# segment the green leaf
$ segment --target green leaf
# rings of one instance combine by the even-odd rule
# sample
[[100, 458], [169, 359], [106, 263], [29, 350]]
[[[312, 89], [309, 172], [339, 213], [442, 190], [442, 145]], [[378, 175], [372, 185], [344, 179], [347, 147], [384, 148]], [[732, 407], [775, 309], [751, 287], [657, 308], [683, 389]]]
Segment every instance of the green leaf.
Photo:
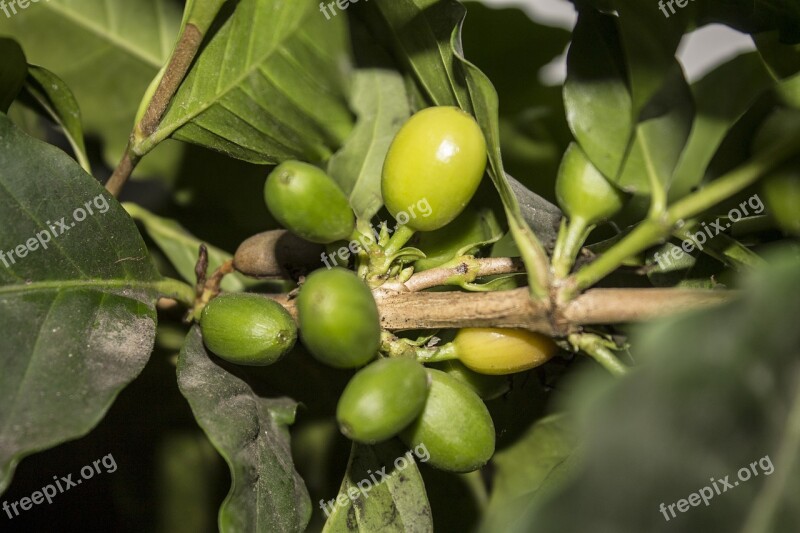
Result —
[[455, 26], [459, 26], [465, 15], [466, 11], [460, 3], [454, 0], [397, 0], [389, 2], [375, 2], [365, 5], [361, 11], [376, 38], [393, 50], [403, 66], [413, 74], [414, 78], [434, 104], [439, 106], [454, 105], [472, 113], [468, 92], [453, 56], [450, 40]]
[[[496, 8], [476, 2], [466, 2], [467, 16], [462, 36], [465, 55], [490, 78], [499, 95], [501, 116], [515, 116], [535, 106], [545, 106], [549, 109], [558, 109], [562, 100], [559, 88], [544, 86], [540, 80], [540, 70], [557, 58], [565, 51], [570, 39], [570, 31], [537, 23], [519, 8]], [[560, 110], [547, 117], [564, 123], [564, 117]], [[488, 38], [502, 27], [503, 38]]]
[[27, 95], [57, 124], [61, 127], [74, 152], [76, 159], [84, 170], [91, 175], [91, 169], [86, 151], [80, 110], [77, 102], [70, 88], [57, 76], [48, 70], [38, 66], [30, 65], [24, 89]]
[[[583, 414], [582, 438], [586, 449], [575, 475], [557, 495], [542, 502], [531, 513], [507, 517], [520, 522], [505, 531], [582, 531], [625, 533], [680, 531], [684, 532], [735, 531], [748, 533], [794, 531], [800, 520], [800, 507], [795, 496], [800, 488], [800, 366], [797, 358], [800, 334], [795, 322], [800, 310], [796, 289], [800, 284], [800, 258], [795, 251], [785, 250], [783, 256], [773, 257], [774, 264], [760, 271], [745, 285], [742, 298], [725, 306], [667, 320], [640, 328], [631, 343], [642, 366], [625, 378], [612, 382], [585, 377], [574, 399], [574, 408]], [[695, 506], [676, 503], [704, 490], [710, 499]]]
[[118, 203], [92, 178], [61, 150], [22, 134], [4, 115], [0, 117], [0, 249], [0, 384], [0, 493], [8, 486], [15, 467], [23, 457], [86, 434], [100, 421], [119, 392], [140, 373], [149, 357], [154, 342], [156, 322], [155, 304], [161, 283], [135, 226]]
[[[681, 198], [702, 182], [707, 168], [729, 130], [750, 107], [753, 103], [772, 83], [768, 73], [755, 52], [738, 56], [718, 67], [692, 86], [696, 109], [696, 114], [689, 139], [673, 175], [670, 196], [674, 199]], [[719, 87], [726, 87], [723, 92]]]
[[295, 470], [291, 455], [288, 426], [294, 422], [297, 403], [287, 398], [268, 399], [257, 394], [245, 379], [206, 351], [199, 328], [195, 326], [188, 335], [178, 360], [178, 386], [189, 403], [197, 421], [219, 453], [223, 456], [231, 471], [232, 486], [219, 512], [219, 529], [224, 532], [253, 531], [287, 532], [304, 530], [311, 513], [310, 500], [305, 485]]
[[[106, 162], [113, 167], [121, 157], [128, 141], [139, 103], [149, 84], [169, 57], [181, 18], [179, 3], [169, 0], [50, 0], [37, 3], [13, 17], [0, 16], [0, 34], [9, 34], [20, 42], [30, 63], [42, 66], [57, 75], [72, 89], [82, 112], [86, 135], [99, 137], [102, 142]], [[159, 155], [143, 162], [138, 169], [142, 173], [163, 171], [175, 163], [179, 154], [175, 150], [164, 149]]]
[[327, 160], [350, 132], [352, 119], [346, 103], [342, 67], [349, 63], [344, 18], [326, 20], [313, 0], [282, 2], [274, 0], [242, 0], [236, 4], [226, 5], [221, 16], [224, 22], [205, 44], [154, 134], [138, 142], [134, 148], [138, 154], [144, 154], [168, 137], [201, 145], [249, 162], [273, 164], [289, 159], [320, 161]]
[[402, 533], [407, 532], [421, 533], [433, 531], [431, 512], [422, 478], [414, 458], [426, 459], [427, 451], [408, 450], [395, 439], [374, 446], [367, 446], [354, 443], [346, 475], [337, 498], [324, 503], [324, 511], [329, 517], [322, 532], [331, 533], [373, 531]]
[[564, 414], [554, 414], [541, 419], [534, 424], [512, 445], [495, 454], [493, 461], [496, 471], [491, 496], [482, 527], [484, 531], [501, 531], [507, 513], [517, 513], [551, 492], [567, 479], [575, 466], [576, 449], [578, 444], [573, 424]]
[[609, 179], [624, 190], [639, 195], [650, 193], [666, 199], [665, 192], [669, 189], [674, 171], [691, 131], [694, 114], [694, 106], [690, 89], [679, 64], [673, 59], [673, 66], [665, 83], [643, 109], [640, 121], [636, 124], [631, 148], [620, 174]]
[[[155, 215], [140, 206], [126, 202], [123, 206], [130, 216], [141, 223], [148, 234], [167, 257], [184, 280], [191, 284], [196, 283], [195, 266], [198, 260], [199, 246], [204, 243], [175, 221]], [[221, 285], [224, 291], [240, 292], [253, 283], [238, 273], [225, 276]], [[226, 261], [232, 259], [232, 255], [216, 247], [207, 245], [208, 255], [208, 271], [213, 272]]]
[[7, 113], [11, 104], [16, 98], [23, 86], [27, 72], [27, 65], [25, 55], [17, 42], [12, 39], [4, 38], [0, 38], [0, 57], [4, 58], [0, 66], [0, 112]]
[[662, 12], [649, 3], [624, 0], [616, 0], [620, 38], [624, 49], [633, 104], [632, 108], [634, 118], [638, 117], [640, 113], [655, 95], [660, 91], [662, 86], [673, 73], [675, 61], [675, 53], [689, 23], [689, 16], [693, 9], [693, 3], [676, 10], [675, 14], [665, 17]]
[[351, 206], [359, 219], [369, 220], [382, 208], [381, 179], [384, 160], [395, 134], [411, 114], [403, 76], [385, 66], [385, 61], [379, 66], [359, 69], [354, 76], [351, 104], [358, 117], [356, 126], [343, 148], [332, 157], [328, 166], [328, 172], [349, 196]]
[[609, 179], [617, 176], [622, 167], [634, 126], [633, 103], [627, 84], [625, 67], [621, 62], [623, 54], [619, 41], [619, 36], [614, 17], [598, 13], [589, 8], [580, 12], [567, 59], [567, 76], [564, 86], [564, 101], [571, 130], [593, 164]]

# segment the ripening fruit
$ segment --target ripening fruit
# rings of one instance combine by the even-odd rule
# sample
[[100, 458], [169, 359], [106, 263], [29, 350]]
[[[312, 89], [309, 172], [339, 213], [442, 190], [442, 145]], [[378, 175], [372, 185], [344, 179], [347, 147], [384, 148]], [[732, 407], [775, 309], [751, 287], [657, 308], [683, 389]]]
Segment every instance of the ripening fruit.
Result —
[[413, 231], [431, 231], [445, 226], [458, 216], [473, 196], [483, 176], [487, 163], [486, 143], [480, 128], [472, 116], [455, 107], [431, 107], [416, 113], [401, 128], [395, 137], [386, 156], [382, 178], [383, 199], [389, 212], [397, 219], [400, 212], [407, 212], [419, 202], [427, 201], [430, 207], [430, 216], [411, 216], [406, 224]]
[[459, 359], [469, 369], [482, 374], [501, 375], [519, 372], [542, 365], [556, 354], [558, 348], [552, 339], [544, 335], [521, 329], [487, 328], [464, 328], [458, 332], [453, 342]]
[[321, 362], [336, 368], [356, 368], [364, 365], [376, 356], [380, 342], [380, 326], [377, 306], [369, 288], [354, 272], [339, 267], [328, 270], [317, 270], [310, 275], [300, 289], [297, 305], [302, 341], [314, 357]]
[[358, 372], [350, 381], [340, 397], [337, 408], [337, 419], [342, 433], [350, 439], [367, 444], [372, 444], [391, 438], [407, 426], [421, 413], [427, 397], [428, 379], [424, 367], [412, 359], [395, 358], [377, 360]]
[[292, 232], [306, 240], [317, 243], [329, 243], [349, 238], [355, 226], [355, 217], [347, 198], [332, 178], [320, 169], [312, 165], [297, 161], [288, 161], [279, 165], [270, 173], [265, 184], [264, 194], [267, 207], [276, 220]]
[[268, 298], [254, 294], [224, 294], [210, 301], [203, 310], [200, 322], [201, 329], [205, 345], [218, 356], [233, 363], [254, 366], [265, 366], [274, 363], [291, 350], [297, 338], [297, 328], [291, 316], [280, 304]]
[[570, 220], [580, 219], [586, 227], [598, 224], [608, 219], [617, 213], [623, 206], [626, 198], [624, 194], [612, 185], [588, 159], [584, 152], [577, 144], [573, 143], [568, 147], [560, 166], [556, 183], [556, 194], [559, 205]]
[[800, 187], [800, 172], [797, 161], [790, 165], [786, 165], [764, 180], [763, 189], [766, 205], [771, 216], [785, 232], [795, 235], [800, 236]]
[[426, 369], [431, 381], [427, 400], [421, 415], [406, 429], [400, 433], [401, 439], [409, 446], [414, 447], [424, 444], [430, 455], [429, 464], [440, 469], [455, 472], [471, 472], [481, 467], [493, 456], [495, 445], [495, 430], [490, 414], [481, 400], [468, 385], [441, 371], [433, 369]]
[[433, 364], [432, 367], [443, 371], [470, 386], [476, 393], [479, 397], [485, 401], [495, 399], [507, 393], [510, 389], [510, 383], [508, 377], [482, 374], [473, 371], [457, 360], [449, 360]]

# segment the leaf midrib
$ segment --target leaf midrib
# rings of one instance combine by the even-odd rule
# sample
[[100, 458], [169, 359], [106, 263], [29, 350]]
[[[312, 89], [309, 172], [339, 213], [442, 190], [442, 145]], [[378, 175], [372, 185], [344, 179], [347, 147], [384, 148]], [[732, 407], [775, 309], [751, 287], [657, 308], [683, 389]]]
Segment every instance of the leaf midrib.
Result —
[[[98, 24], [86, 18], [82, 18], [77, 12], [71, 10], [60, 4], [50, 2], [45, 4], [45, 6], [67, 19], [97, 35], [120, 49], [141, 60], [150, 66], [161, 69], [164, 60], [136, 48], [129, 42]], [[164, 24], [160, 24], [159, 35], [163, 36], [164, 32]], [[159, 43], [162, 50], [164, 48], [163, 43]], [[156, 4], [160, 5], [163, 3], [159, 0]], [[162, 17], [158, 16], [159, 21], [162, 21]]]
[[[248, 64], [240, 75], [232, 79], [228, 85], [221, 88], [218, 85], [213, 98], [193, 111], [187, 113], [173, 123], [163, 122], [156, 131], [148, 140], [160, 141], [167, 137], [180, 128], [193, 120], [210, 108], [220, 103], [228, 94], [239, 86], [242, 82], [253, 74], [259, 67], [280, 50], [281, 45], [302, 31], [303, 22], [307, 19], [311, 10], [307, 10], [305, 14], [297, 20], [297, 24], [286, 33], [280, 41], [275, 41], [271, 47], [254, 62], [248, 57]], [[229, 32], [225, 53], [227, 55], [227, 47], [232, 37]], [[248, 49], [248, 56], [252, 52]], [[196, 83], [191, 90], [195, 89]]]
[[157, 291], [159, 287], [160, 282], [156, 280], [144, 282], [126, 279], [85, 279], [81, 280], [58, 280], [35, 282], [29, 283], [22, 285], [12, 285], [0, 286], [0, 298], [10, 295], [33, 292], [72, 289], [118, 289], [123, 288], [146, 289]]

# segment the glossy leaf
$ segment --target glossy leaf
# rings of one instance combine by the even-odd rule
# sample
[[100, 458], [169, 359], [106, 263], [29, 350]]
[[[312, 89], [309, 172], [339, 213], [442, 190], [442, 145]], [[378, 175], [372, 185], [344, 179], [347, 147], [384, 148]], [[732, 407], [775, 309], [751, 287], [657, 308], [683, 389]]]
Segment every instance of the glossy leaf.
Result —
[[341, 67], [348, 64], [344, 17], [326, 20], [313, 0], [282, 2], [274, 0], [244, 0], [225, 6], [220, 16], [224, 22], [205, 44], [154, 134], [142, 141], [138, 149], [144, 153], [168, 137], [201, 145], [249, 162], [274, 164], [289, 159], [320, 161], [328, 159], [351, 130], [352, 118], [347, 107]]
[[620, 46], [618, 32], [614, 17], [598, 13], [589, 8], [580, 12], [567, 59], [567, 76], [564, 86], [564, 99], [570, 128], [586, 154], [596, 167], [608, 178], [617, 176], [623, 164], [634, 127], [633, 102], [628, 88], [625, 67], [621, 60], [623, 52]]
[[0, 491], [6, 488], [18, 462], [27, 455], [82, 436], [100, 421], [119, 392], [140, 373], [149, 357], [154, 342], [156, 321], [154, 305], [159, 293], [159, 279], [134, 224], [112, 197], [61, 150], [26, 136], [0, 114], [0, 248], [0, 406]]
[[[692, 90], [696, 106], [696, 114], [691, 134], [672, 178], [671, 197], [675, 199], [681, 198], [702, 182], [709, 164], [726, 135], [734, 124], [747, 110], [759, 95], [763, 93], [772, 83], [768, 73], [756, 54], [751, 53], [738, 56], [720, 66], [693, 85]], [[726, 87], [723, 92], [719, 87]]]
[[620, 175], [609, 179], [623, 189], [634, 194], [647, 194], [655, 190], [667, 191], [671, 184], [673, 173], [690, 134], [694, 112], [694, 106], [691, 92], [679, 64], [673, 59], [673, 65], [664, 84], [643, 109], [640, 121], [636, 124], [631, 146]]
[[[359, 219], [370, 220], [382, 206], [381, 179], [383, 164], [391, 142], [402, 124], [410, 117], [411, 113], [403, 76], [389, 67], [388, 61], [379, 57], [375, 60], [386, 66], [372, 66], [359, 69], [354, 75], [351, 104], [358, 118], [356, 126], [342, 149], [331, 158], [328, 168], [329, 173], [349, 196], [351, 206]], [[371, 46], [365, 42], [362, 46]]]
[[199, 328], [195, 326], [189, 334], [178, 360], [178, 385], [191, 406], [195, 418], [231, 470], [232, 486], [219, 512], [219, 529], [224, 532], [253, 531], [291, 532], [304, 530], [311, 513], [310, 500], [304, 483], [295, 470], [291, 456], [288, 426], [294, 422], [297, 403], [287, 398], [265, 398], [256, 393], [247, 381], [209, 353], [204, 346]]
[[[32, 4], [23, 12], [9, 18], [0, 15], [0, 34], [11, 35], [20, 42], [30, 63], [44, 67], [62, 79], [73, 92], [82, 112], [86, 134], [102, 139], [106, 163], [113, 167], [120, 158], [128, 141], [139, 103], [148, 86], [170, 54], [182, 18], [179, 3], [167, 0], [50, 0]], [[138, 170], [144, 173], [170, 170], [180, 154], [167, 147], [143, 161]]]
[[11, 103], [15, 100], [23, 85], [27, 74], [27, 66], [25, 56], [19, 45], [12, 39], [4, 38], [0, 38], [0, 57], [4, 58], [0, 66], [0, 112], [7, 113]]
[[416, 458], [426, 459], [425, 451], [419, 447], [419, 456], [415, 455], [416, 451], [405, 448], [395, 438], [375, 446], [354, 444], [345, 478], [336, 501], [325, 503], [325, 513], [330, 515], [322, 532], [330, 533], [374, 531], [423, 533], [433, 531], [431, 512], [422, 478], [416, 463]]
[[[574, 399], [574, 409], [581, 414], [585, 451], [573, 478], [555, 495], [523, 515], [509, 516], [509, 521], [519, 520], [506, 531], [542, 530], [612, 532], [668, 532], [676, 529], [689, 533], [711, 531], [793, 531], [800, 520], [796, 495], [800, 487], [800, 472], [796, 458], [800, 448], [800, 368], [797, 357], [800, 334], [795, 322], [800, 309], [795, 288], [800, 285], [800, 271], [797, 253], [785, 249], [783, 256], [773, 257], [774, 264], [748, 281], [743, 298], [720, 308], [697, 312], [640, 328], [632, 340], [635, 357], [643, 363], [635, 373], [614, 383], [586, 377]], [[708, 505], [694, 495], [705, 489]]]
[[82, 121], [79, 106], [70, 88], [56, 75], [44, 68], [31, 65], [28, 72], [28, 77], [24, 88], [27, 95], [57, 124], [61, 127], [71, 146], [78, 162], [87, 173], [92, 173], [85, 147]]

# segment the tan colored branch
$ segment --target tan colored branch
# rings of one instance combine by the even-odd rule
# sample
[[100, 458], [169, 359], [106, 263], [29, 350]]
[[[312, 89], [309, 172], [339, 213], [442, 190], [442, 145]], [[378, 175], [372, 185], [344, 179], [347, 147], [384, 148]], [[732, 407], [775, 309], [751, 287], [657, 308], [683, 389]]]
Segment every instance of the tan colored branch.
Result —
[[[501, 327], [522, 328], [554, 336], [564, 336], [575, 331], [584, 325], [613, 324], [644, 321], [685, 311], [704, 308], [730, 301], [738, 295], [735, 291], [672, 289], [595, 289], [588, 291], [566, 305], [565, 309], [554, 312], [546, 302], [531, 300], [526, 287], [514, 290], [484, 293], [446, 292], [426, 292], [383, 294], [376, 298], [383, 328], [390, 330], [427, 329], [474, 327]], [[285, 295], [272, 296], [296, 318], [295, 303]]]

